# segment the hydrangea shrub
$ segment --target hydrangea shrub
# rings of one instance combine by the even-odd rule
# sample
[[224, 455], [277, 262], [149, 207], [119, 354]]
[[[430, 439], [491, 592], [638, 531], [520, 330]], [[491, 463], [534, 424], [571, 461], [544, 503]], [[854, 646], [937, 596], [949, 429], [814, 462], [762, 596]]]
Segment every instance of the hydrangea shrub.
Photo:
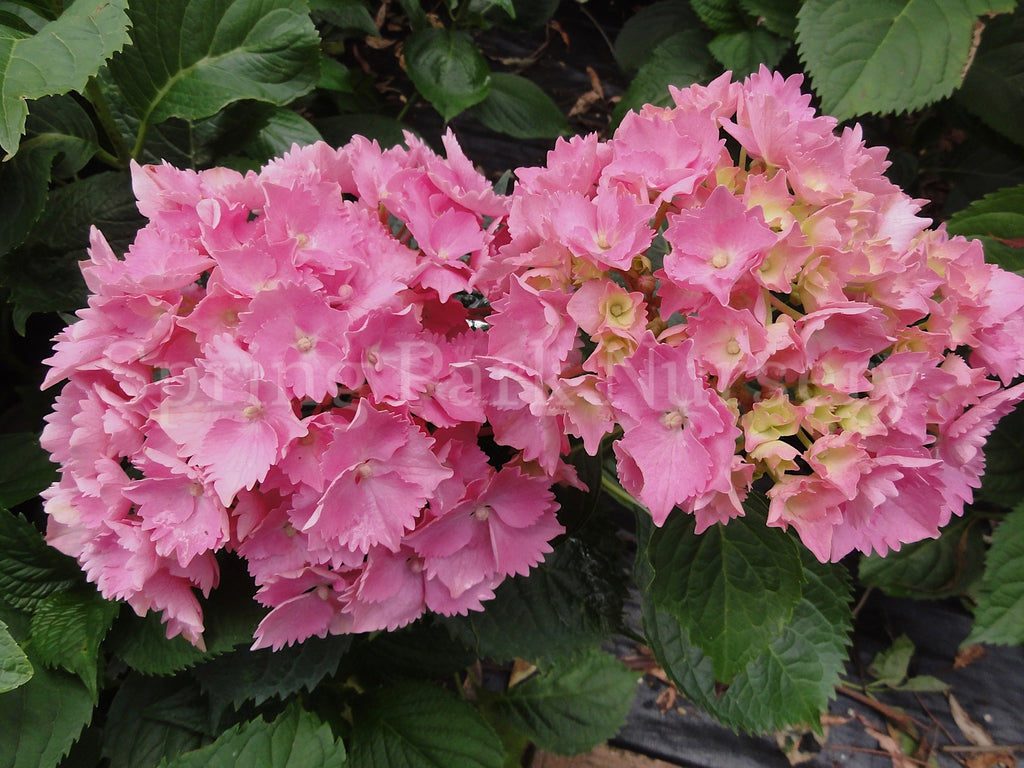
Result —
[[748, 496], [768, 495], [767, 525], [792, 530], [822, 563], [932, 537], [970, 502], [984, 468], [982, 448], [996, 421], [1024, 397], [1024, 343], [1024, 278], [985, 263], [980, 243], [930, 228], [914, 201], [885, 179], [885, 151], [864, 146], [860, 132], [814, 112], [797, 76], [787, 80], [764, 69], [742, 82], [722, 78], [672, 93], [674, 105], [631, 112], [607, 142], [593, 135], [558, 141], [543, 167], [518, 169], [513, 193], [499, 197], [473, 168], [449, 133], [442, 159], [411, 135], [406, 147], [384, 150], [360, 137], [338, 150], [321, 143], [294, 150], [255, 173], [134, 166], [139, 209], [149, 221], [121, 259], [95, 230], [83, 272], [93, 296], [77, 321], [58, 336], [46, 386], [67, 379], [42, 441], [61, 468], [61, 480], [45, 493], [49, 543], [76, 558], [105, 596], [163, 615], [169, 633], [202, 645], [203, 617], [197, 597], [218, 587], [218, 552], [232, 552], [245, 562], [266, 612], [253, 646], [278, 648], [310, 637], [396, 629], [428, 611], [451, 616], [484, 609], [501, 581], [538, 565], [563, 531], [551, 486], [583, 484], [564, 459], [574, 442], [593, 456], [610, 443], [618, 482], [661, 526], [677, 515], [694, 515], [697, 534], [744, 514]]

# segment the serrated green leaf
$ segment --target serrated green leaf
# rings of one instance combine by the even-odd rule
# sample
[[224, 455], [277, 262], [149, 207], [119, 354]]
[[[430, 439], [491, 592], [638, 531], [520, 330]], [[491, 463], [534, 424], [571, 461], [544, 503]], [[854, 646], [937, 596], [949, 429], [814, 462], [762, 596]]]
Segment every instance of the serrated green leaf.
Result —
[[491, 76], [487, 63], [469, 34], [465, 31], [431, 27], [414, 32], [405, 42], [404, 57], [408, 74], [416, 88], [441, 114], [446, 122], [464, 110], [484, 100], [489, 92]]
[[648, 545], [648, 555], [654, 574], [650, 589], [652, 598], [660, 608], [670, 611], [685, 624], [689, 636], [712, 660], [717, 681], [728, 682], [753, 659], [761, 655], [790, 619], [801, 596], [803, 573], [798, 549], [792, 538], [780, 530], [766, 527], [763, 517], [748, 506], [748, 515], [730, 521], [728, 525], [715, 525], [699, 535], [694, 533], [695, 519], [687, 515], [671, 516], [665, 526], [653, 532]]
[[986, 124], [1019, 145], [1024, 145], [1024, 9], [1018, 8], [1016, 13], [985, 20], [985, 25], [980, 44], [961, 87], [956, 94], [957, 101], [983, 120]]
[[505, 762], [505, 754], [498, 735], [471, 704], [446, 691], [426, 683], [410, 682], [381, 690], [353, 705], [353, 726], [348, 764], [354, 768], [445, 768], [458, 765], [462, 768], [502, 768]]
[[292, 704], [272, 722], [257, 719], [234, 727], [221, 734], [213, 743], [161, 764], [162, 768], [236, 768], [241, 765], [247, 768], [339, 768], [347, 763], [344, 744], [333, 736], [330, 726], [321, 722], [315, 715], [300, 708], [298, 704]]
[[[637, 560], [637, 583], [641, 588], [644, 632], [656, 658], [682, 693], [726, 725], [748, 731], [766, 731], [804, 722], [817, 722], [817, 714], [824, 709], [833, 694], [846, 658], [847, 635], [850, 629], [849, 587], [842, 566], [819, 564], [807, 551], [801, 550], [805, 579], [802, 595], [789, 621], [770, 643], [767, 650], [747, 665], [725, 690], [715, 678], [711, 660], [690, 638], [684, 623], [672, 613], [658, 608], [645, 586], [654, 576], [641, 548]], [[646, 541], [653, 526], [645, 516], [638, 516], [638, 540]]]
[[566, 118], [556, 104], [539, 86], [523, 77], [506, 73], [494, 73], [488, 93], [481, 102], [472, 107], [472, 112], [486, 126], [492, 130], [518, 138], [554, 138], [569, 131]]
[[638, 675], [608, 654], [596, 648], [569, 665], [557, 665], [509, 689], [493, 706], [497, 715], [539, 747], [555, 754], [580, 754], [613, 737], [624, 723], [635, 695]]
[[213, 115], [229, 104], [249, 98], [283, 106], [311, 90], [319, 77], [319, 37], [301, 0], [132, 0], [130, 11], [133, 44], [111, 60], [108, 71], [141, 123], [135, 154], [139, 154], [148, 127], [172, 117], [194, 120]]
[[812, 78], [814, 89], [822, 99], [822, 111], [841, 119], [869, 113], [902, 112], [917, 109], [949, 95], [962, 82], [971, 52], [974, 26], [978, 15], [1011, 11], [1015, 0], [808, 0], [799, 11], [797, 37], [801, 55]]
[[623, 70], [630, 71], [639, 69], [651, 57], [658, 43], [675, 34], [699, 28], [700, 21], [689, 4], [678, 0], [663, 0], [642, 8], [627, 19], [614, 42], [614, 54], [617, 62]]
[[209, 718], [208, 708], [195, 683], [184, 676], [169, 678], [150, 678], [131, 674], [120, 685], [109, 707], [103, 738], [102, 755], [109, 760], [109, 768], [155, 768], [164, 758], [172, 758], [201, 746], [210, 735], [208, 726]]
[[60, 17], [42, 27], [37, 34], [30, 37], [16, 37], [0, 28], [0, 145], [10, 156], [17, 152], [28, 112], [28, 100], [83, 90], [89, 78], [95, 75], [105, 60], [121, 48], [127, 40], [126, 0], [77, 0], [64, 10]]
[[756, 18], [758, 24], [779, 35], [792, 40], [796, 38], [797, 15], [801, 5], [800, 0], [739, 0], [740, 6], [750, 15]]
[[30, 680], [34, 672], [31, 662], [11, 635], [5, 622], [0, 619], [0, 694], [16, 689]]
[[570, 656], [602, 640], [620, 621], [625, 593], [625, 580], [613, 554], [600, 547], [574, 539], [567, 539], [526, 577], [520, 576], [504, 581], [495, 591], [495, 598], [487, 603], [484, 611], [444, 620], [452, 633], [481, 656], [502, 660], [521, 658], [537, 662], [556, 661]]
[[38, 495], [57, 479], [56, 466], [49, 461], [49, 455], [40, 447], [38, 437], [31, 433], [0, 434], [0, 457], [4, 457], [0, 469], [0, 507], [11, 508]]
[[755, 28], [721, 33], [708, 43], [708, 49], [717, 60], [727, 69], [732, 71], [735, 77], [741, 77], [757, 70], [761, 64], [773, 69], [793, 43], [789, 40], [781, 37], [765, 29]]
[[12, 631], [12, 636], [26, 648], [28, 660], [35, 672], [29, 681], [0, 695], [0, 768], [54, 768], [66, 754], [85, 726], [90, 722], [93, 712], [93, 700], [89, 692], [76, 677], [60, 670], [51, 670], [36, 659], [24, 636]]
[[616, 126], [628, 111], [638, 110], [645, 104], [664, 106], [671, 104], [669, 85], [682, 88], [697, 82], [707, 82], [722, 70], [707, 50], [707, 41], [699, 30], [691, 29], [670, 36], [658, 43], [650, 57], [640, 68], [613, 112], [612, 123]]
[[53, 594], [41, 601], [33, 613], [31, 627], [33, 649], [43, 663], [51, 667], [60, 667], [79, 676], [94, 698], [98, 699], [98, 661], [99, 647], [120, 608], [119, 604], [105, 600], [94, 590], [81, 589]]
[[410, 625], [396, 630], [359, 638], [342, 660], [338, 673], [339, 678], [356, 677], [362, 685], [392, 685], [406, 679], [427, 680], [448, 680], [472, 666], [479, 658], [465, 644], [451, 634], [443, 624], [432, 616], [428, 616]]
[[351, 636], [333, 636], [325, 639], [311, 638], [301, 643], [286, 647], [276, 652], [269, 649], [250, 651], [246, 648], [240, 648], [204, 663], [192, 670], [192, 674], [205, 694], [209, 697], [215, 719], [229, 704], [238, 711], [247, 700], [258, 706], [268, 699], [274, 697], [283, 699], [304, 689], [312, 691], [321, 680], [335, 672], [344, 653], [348, 650], [352, 640]]
[[704, 23], [711, 29], [717, 32], [737, 31], [745, 26], [744, 14], [738, 0], [690, 0], [693, 9]]
[[30, 612], [36, 609], [41, 601], [49, 595], [86, 582], [75, 561], [47, 545], [38, 530], [27, 519], [0, 509], [0, 601], [20, 610]]
[[[984, 245], [986, 260], [1008, 270], [1024, 274], [1024, 185], [1000, 190], [974, 202], [948, 220], [946, 229], [952, 234], [958, 234], [982, 240]], [[1014, 457], [1019, 465], [1021, 457], [1019, 453]], [[1019, 443], [1021, 434], [1017, 433], [1014, 437]], [[1024, 483], [1017, 483], [1023, 487]]]
[[859, 580], [864, 586], [877, 588], [892, 596], [919, 599], [942, 599], [968, 593], [972, 586], [982, 573], [984, 557], [983, 527], [976, 517], [964, 517], [956, 520], [944, 529], [940, 537], [903, 545], [899, 552], [890, 552], [884, 557], [874, 554], [861, 558], [858, 572]]
[[986, 569], [975, 613], [972, 632], [962, 645], [969, 645], [975, 643], [1010, 644], [1024, 643], [1024, 502], [1003, 519], [992, 536], [992, 543], [986, 561]]

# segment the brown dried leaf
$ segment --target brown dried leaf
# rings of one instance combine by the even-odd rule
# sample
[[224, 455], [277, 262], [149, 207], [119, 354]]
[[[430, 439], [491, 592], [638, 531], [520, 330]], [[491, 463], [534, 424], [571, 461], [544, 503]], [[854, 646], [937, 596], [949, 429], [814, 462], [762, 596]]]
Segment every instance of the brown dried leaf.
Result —
[[534, 665], [524, 660], [518, 658], [514, 660], [510, 675], [508, 686], [510, 688], [522, 682], [532, 676], [537, 672], [538, 668]]
[[668, 686], [662, 690], [660, 694], [656, 697], [655, 703], [659, 711], [663, 714], [674, 708], [678, 695], [677, 690], [672, 686]]
[[972, 744], [976, 746], [994, 746], [994, 741], [984, 728], [972, 719], [958, 702], [954, 695], [951, 693], [947, 696], [951, 715], [965, 737]]
[[397, 41], [379, 37], [367, 36], [364, 40], [365, 44], [370, 48], [376, 50], [384, 50], [394, 45]]
[[883, 733], [872, 728], [865, 728], [865, 732], [879, 743], [880, 748], [888, 754], [892, 761], [893, 768], [917, 768], [917, 762], [903, 751], [899, 743], [893, 736]]
[[987, 652], [982, 644], [977, 643], [959, 649], [953, 664], [953, 669], [958, 669], [966, 667], [976, 661], [983, 659], [987, 657]]

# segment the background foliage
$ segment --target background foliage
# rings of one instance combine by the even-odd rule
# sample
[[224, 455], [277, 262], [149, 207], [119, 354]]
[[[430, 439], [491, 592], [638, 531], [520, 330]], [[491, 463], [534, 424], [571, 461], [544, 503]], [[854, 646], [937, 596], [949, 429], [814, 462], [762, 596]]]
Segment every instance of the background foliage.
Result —
[[[953, 232], [983, 239], [989, 260], [1024, 273], [1024, 12], [1011, 0], [671, 0], [593, 11], [570, 0], [423, 1], [317, 0], [0, 0], [0, 264], [0, 347], [5, 371], [0, 420], [0, 766], [183, 767], [197, 765], [306, 766], [516, 765], [526, 743], [573, 754], [613, 736], [625, 716], [637, 677], [599, 648], [614, 631], [641, 635], [681, 691], [728, 725], [754, 731], [817, 720], [843, 670], [853, 594], [869, 587], [920, 599], [960, 599], [975, 615], [974, 631], [963, 642], [1024, 643], [1024, 458], [1020, 409], [1003, 420], [987, 448], [988, 474], [973, 508], [935, 540], [914, 544], [886, 558], [855, 558], [831, 567], [815, 562], [786, 534], [759, 524], [764, 499], [751, 499], [746, 517], [696, 537], [690, 520], [675, 518], [657, 531], [638, 514], [634, 547], [624, 545], [615, 527], [633, 528], [616, 487], [594, 510], [594, 496], [567, 500], [571, 532], [537, 572], [504, 583], [487, 611], [467, 617], [424, 621], [393, 634], [314, 640], [276, 653], [247, 650], [256, 621], [249, 602], [211, 596], [206, 653], [164, 635], [158, 620], [102, 600], [72, 561], [44, 545], [38, 494], [55, 476], [36, 438], [54, 392], [38, 392], [49, 339], [86, 300], [77, 266], [94, 223], [117, 250], [126, 248], [140, 223], [128, 176], [128, 163], [168, 161], [179, 166], [253, 168], [297, 142], [343, 142], [357, 132], [393, 144], [410, 128], [434, 141], [446, 122], [501, 149], [500, 133], [525, 146], [549, 148], [554, 137], [585, 129], [609, 133], [626, 112], [648, 102], [668, 104], [668, 87], [707, 81], [728, 68], [740, 76], [761, 65], [806, 74], [823, 111], [864, 124], [869, 142], [889, 146], [892, 177]], [[586, 85], [573, 89], [539, 72], [556, 47], [572, 45], [571, 23], [606, 35], [617, 72], [595, 62]], [[642, 598], [641, 627], [625, 619], [626, 585], [632, 577]], [[243, 570], [225, 559], [222, 592], [251, 589]], [[500, 150], [475, 158], [496, 175], [513, 165]], [[502, 49], [496, 40], [520, 42], [519, 56]], [[597, 488], [602, 466], [583, 467]], [[513, 659], [528, 676], [508, 676]]]

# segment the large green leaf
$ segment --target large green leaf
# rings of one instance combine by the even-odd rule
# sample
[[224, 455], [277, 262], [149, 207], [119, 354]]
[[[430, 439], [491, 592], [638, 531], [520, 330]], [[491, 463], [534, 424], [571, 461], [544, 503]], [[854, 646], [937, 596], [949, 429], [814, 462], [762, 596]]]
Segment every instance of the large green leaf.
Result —
[[683, 623], [691, 640], [712, 659], [715, 676], [721, 682], [728, 682], [753, 659], [761, 655], [790, 619], [801, 594], [803, 575], [798, 548], [791, 537], [779, 529], [766, 527], [763, 515], [754, 511], [751, 502], [747, 516], [732, 520], [726, 525], [716, 524], [699, 535], [694, 533], [694, 517], [687, 515], [672, 515], [664, 527], [653, 531], [648, 544], [647, 553], [654, 571], [649, 593], [659, 607], [672, 613]]
[[251, 651], [243, 647], [202, 664], [193, 670], [193, 674], [203, 692], [208, 696], [215, 714], [231, 704], [238, 711], [247, 700], [259, 705], [271, 697], [285, 698], [304, 689], [311, 690], [325, 677], [334, 673], [343, 655], [351, 643], [351, 636], [336, 636], [323, 639], [313, 638], [277, 651], [266, 649]]
[[7, 624], [0, 619], [0, 695], [19, 687], [27, 682], [32, 678], [34, 670], [30, 661], [8, 630]]
[[[1005, 269], [1024, 274], [1024, 185], [1000, 190], [972, 203], [965, 209], [954, 215], [947, 223], [947, 230], [951, 233], [981, 239], [984, 245], [986, 260], [999, 265]], [[1016, 442], [1020, 441], [1020, 432], [1011, 437]], [[1021, 454], [1017, 452], [1014, 457], [1019, 465]]]
[[404, 57], [408, 74], [416, 88], [441, 114], [446, 122], [464, 110], [484, 100], [488, 93], [491, 81], [491, 74], [486, 61], [469, 34], [465, 31], [431, 27], [414, 32], [405, 42]]
[[1019, 8], [1012, 16], [1000, 16], [986, 21], [980, 45], [961, 88], [956, 95], [958, 101], [994, 129], [1018, 144], [1024, 146], [1024, 9]]
[[105, 600], [92, 587], [56, 593], [41, 601], [32, 615], [31, 630], [33, 649], [43, 663], [51, 667], [59, 667], [78, 675], [95, 699], [98, 697], [98, 663], [99, 647], [120, 608], [119, 604]]
[[487, 128], [518, 138], [554, 138], [568, 131], [566, 117], [551, 98], [539, 86], [523, 77], [506, 73], [494, 73], [492, 77], [490, 88], [486, 98], [472, 108], [472, 112]]
[[109, 768], [154, 768], [166, 758], [171, 758], [199, 747], [211, 737], [208, 707], [195, 682], [184, 676], [158, 678], [129, 675], [120, 684], [108, 710], [103, 737], [102, 754], [109, 762]]
[[690, 0], [690, 4], [703, 22], [711, 29], [717, 32], [726, 32], [737, 31], [745, 27], [744, 13], [738, 0]]
[[[57, 765], [91, 719], [93, 711], [93, 700], [89, 692], [76, 677], [61, 670], [50, 670], [35, 657], [28, 640], [27, 622], [22, 618], [0, 611], [10, 626], [12, 637], [26, 649], [28, 660], [34, 671], [30, 680], [16, 688], [0, 695], [0, 768], [52, 768]], [[15, 630], [15, 624], [22, 625]]]
[[644, 631], [656, 658], [682, 693], [719, 720], [732, 727], [748, 731], [768, 731], [807, 722], [817, 729], [818, 717], [832, 697], [845, 661], [851, 621], [848, 584], [841, 566], [820, 564], [807, 551], [802, 551], [805, 580], [802, 595], [789, 620], [761, 654], [749, 662], [727, 687], [713, 675], [712, 660], [690, 639], [685, 620], [658, 607], [648, 594], [643, 600]]
[[574, 538], [564, 542], [527, 576], [519, 576], [505, 581], [495, 591], [495, 598], [487, 603], [484, 611], [445, 620], [453, 634], [483, 657], [507, 660], [519, 657], [536, 662], [551, 661], [568, 657], [604, 639], [620, 621], [625, 589], [625, 578], [612, 552]]
[[982, 14], [1007, 12], [1013, 9], [1016, 0], [808, 0], [799, 11], [797, 37], [801, 55], [812, 78], [814, 88], [822, 99], [822, 110], [843, 120], [860, 114], [914, 110], [947, 96], [961, 83], [971, 55], [975, 21]]
[[1014, 644], [1024, 643], [1024, 503], [1022, 503], [999, 524], [994, 533], [990, 550], [986, 562], [986, 569], [975, 613], [974, 627], [969, 637], [964, 641], [964, 645], [975, 643]]
[[35, 610], [43, 599], [50, 595], [84, 583], [84, 577], [74, 560], [49, 547], [37, 529], [24, 518], [0, 509], [0, 604], [5, 602], [12, 607], [29, 612]]
[[308, 92], [315, 86], [319, 72], [319, 39], [303, 0], [133, 0], [129, 13], [133, 22], [132, 45], [111, 60], [109, 67], [113, 79], [141, 123], [135, 154], [139, 154], [148, 127], [174, 116], [192, 120], [210, 116], [234, 102], [248, 98], [283, 105]]
[[332, 735], [330, 726], [321, 722], [316, 716], [293, 704], [272, 722], [257, 719], [237, 726], [222, 733], [213, 743], [161, 764], [162, 768], [305, 768], [339, 768], [347, 762], [343, 743]]
[[60, 17], [42, 27], [36, 35], [28, 36], [0, 26], [0, 146], [11, 156], [17, 152], [28, 112], [28, 100], [83, 90], [89, 78], [96, 74], [104, 62], [127, 42], [127, 0], [78, 0], [67, 7]]
[[861, 558], [858, 573], [862, 585], [880, 589], [889, 595], [917, 599], [940, 599], [967, 594], [982, 572], [984, 557], [984, 527], [976, 517], [959, 518], [945, 529], [940, 537], [905, 545], [897, 552], [891, 552], [883, 557], [875, 554]]
[[472, 705], [448, 692], [430, 684], [410, 682], [376, 692], [353, 705], [353, 726], [348, 763], [354, 768], [447, 768], [454, 765], [463, 768], [502, 768], [505, 764], [505, 753], [497, 734]]
[[595, 648], [571, 664], [557, 665], [509, 689], [494, 705], [496, 715], [541, 748], [557, 754], [579, 754], [613, 737], [624, 723], [635, 695], [638, 675], [609, 654]]

